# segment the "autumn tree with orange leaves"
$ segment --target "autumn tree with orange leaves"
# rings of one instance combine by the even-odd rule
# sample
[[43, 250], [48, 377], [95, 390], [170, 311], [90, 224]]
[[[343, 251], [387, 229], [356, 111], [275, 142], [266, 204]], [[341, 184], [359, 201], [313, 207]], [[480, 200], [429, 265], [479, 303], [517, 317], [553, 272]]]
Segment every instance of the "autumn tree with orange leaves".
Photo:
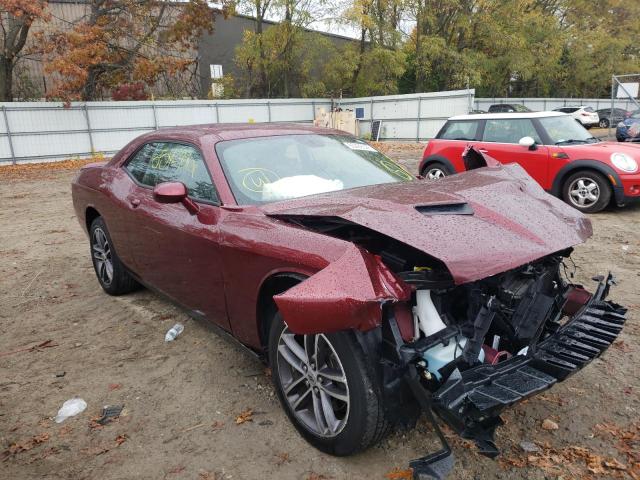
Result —
[[192, 0], [181, 2], [150, 0], [90, 0], [87, 14], [69, 29], [49, 36], [44, 43], [49, 46], [45, 58], [45, 70], [56, 75], [55, 86], [48, 96], [61, 99], [90, 101], [102, 98], [105, 93], [123, 85], [141, 83], [152, 86], [161, 75], [177, 76], [195, 66], [196, 56], [192, 52], [201, 33], [212, 31], [214, 18], [206, 0]]
[[44, 0], [0, 0], [0, 39], [2, 43], [0, 47], [0, 101], [13, 101], [13, 70], [25, 47], [31, 26], [36, 19], [46, 20], [48, 16], [46, 9], [48, 1]]

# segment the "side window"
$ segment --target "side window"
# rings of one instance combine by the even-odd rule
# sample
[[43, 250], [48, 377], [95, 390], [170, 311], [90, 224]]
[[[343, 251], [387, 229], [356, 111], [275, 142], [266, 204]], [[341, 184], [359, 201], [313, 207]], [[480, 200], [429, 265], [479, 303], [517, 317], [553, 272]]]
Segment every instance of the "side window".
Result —
[[527, 136], [532, 137], [540, 145], [542, 142], [530, 119], [495, 119], [493, 120], [487, 120], [485, 126], [483, 140], [487, 142], [508, 143], [517, 144], [521, 138]]
[[439, 139], [460, 140], [476, 140], [476, 134], [479, 122], [477, 121], [449, 121], [445, 126], [438, 137]]
[[195, 200], [201, 200], [213, 202], [218, 202], [218, 198], [210, 176], [208, 172], [203, 158], [198, 150], [192, 146], [176, 143], [155, 142], [147, 144], [138, 151], [125, 167], [138, 182], [149, 187], [153, 187], [160, 183], [174, 181], [183, 182], [188, 189], [189, 196]]

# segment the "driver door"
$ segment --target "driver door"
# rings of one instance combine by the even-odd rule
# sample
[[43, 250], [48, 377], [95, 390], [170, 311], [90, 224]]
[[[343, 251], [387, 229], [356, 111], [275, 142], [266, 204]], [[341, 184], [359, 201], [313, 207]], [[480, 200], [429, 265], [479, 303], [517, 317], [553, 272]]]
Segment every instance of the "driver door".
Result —
[[[549, 154], [548, 147], [542, 144], [541, 138], [531, 120], [526, 118], [520, 118], [508, 119], [503, 118], [499, 119], [487, 119], [485, 125], [482, 141], [478, 145], [480, 150], [504, 164], [517, 163], [525, 169], [527, 173], [546, 189], [548, 184]], [[536, 144], [534, 149], [520, 145], [519, 141], [524, 137], [532, 137]]]
[[[126, 226], [136, 271], [143, 281], [160, 291], [188, 309], [206, 317], [224, 328], [229, 329], [225, 303], [222, 266], [220, 258], [219, 231], [218, 225], [220, 214], [218, 197], [202, 155], [196, 146], [177, 142], [153, 142], [146, 144], [123, 166], [134, 185], [129, 194]], [[167, 204], [157, 202], [153, 195], [153, 189], [157, 184], [171, 181], [184, 183], [188, 190], [190, 198], [197, 204], [199, 211], [193, 215], [180, 203]]]

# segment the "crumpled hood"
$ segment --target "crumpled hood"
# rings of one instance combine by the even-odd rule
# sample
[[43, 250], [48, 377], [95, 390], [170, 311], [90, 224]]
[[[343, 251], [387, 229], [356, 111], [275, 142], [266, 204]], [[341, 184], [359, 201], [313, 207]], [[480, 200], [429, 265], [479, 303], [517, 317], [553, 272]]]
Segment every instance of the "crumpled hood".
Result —
[[583, 242], [592, 234], [591, 223], [584, 215], [546, 192], [516, 163], [504, 166], [483, 168], [444, 178], [438, 182], [418, 181], [370, 186], [305, 197], [293, 200], [264, 205], [262, 209], [269, 216], [285, 219], [299, 217], [336, 217], [363, 226], [414, 247], [442, 261], [450, 271], [456, 284], [478, 280], [516, 267]]

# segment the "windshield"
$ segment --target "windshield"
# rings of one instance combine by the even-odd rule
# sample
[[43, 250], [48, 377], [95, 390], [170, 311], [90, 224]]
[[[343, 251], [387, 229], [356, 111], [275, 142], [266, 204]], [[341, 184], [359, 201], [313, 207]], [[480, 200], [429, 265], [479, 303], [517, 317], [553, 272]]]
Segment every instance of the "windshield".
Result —
[[523, 105], [518, 104], [514, 104], [513, 107], [514, 111], [519, 112], [525, 113], [526, 112], [530, 112], [531, 110], [525, 106]]
[[591, 135], [587, 130], [572, 117], [563, 115], [563, 116], [544, 117], [539, 119], [540, 123], [543, 127], [550, 138], [552, 144], [591, 143], [599, 141]]
[[216, 150], [226, 177], [237, 202], [241, 205], [266, 203], [321, 193], [377, 184], [412, 181], [414, 177], [403, 168], [365, 142], [349, 136], [333, 135], [305, 134], [265, 137], [225, 141], [217, 144]]

